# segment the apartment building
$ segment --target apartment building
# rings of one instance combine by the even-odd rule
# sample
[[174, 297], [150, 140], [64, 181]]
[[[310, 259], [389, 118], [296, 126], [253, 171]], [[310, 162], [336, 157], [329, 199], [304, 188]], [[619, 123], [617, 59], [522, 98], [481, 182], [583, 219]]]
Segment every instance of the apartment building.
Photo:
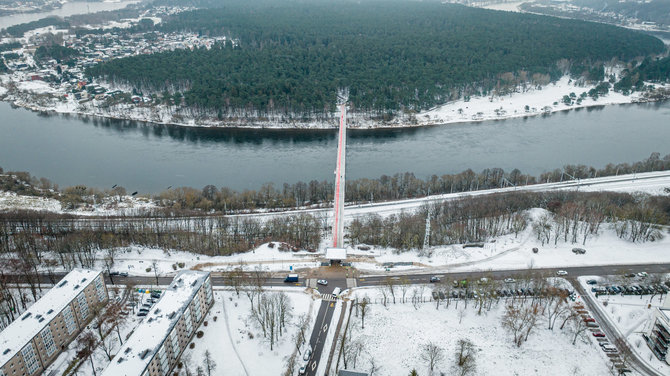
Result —
[[0, 376], [28, 376], [41, 374], [93, 318], [92, 307], [108, 302], [108, 294], [102, 273], [98, 271], [79, 269], [74, 269], [69, 273], [25, 312], [0, 333]]
[[668, 348], [670, 345], [670, 297], [666, 296], [664, 303], [661, 307], [655, 307], [652, 318], [650, 322], [650, 327], [644, 335], [647, 344], [656, 357], [660, 360], [665, 362], [670, 365], [670, 357], [668, 357]]
[[178, 362], [183, 350], [187, 347], [214, 301], [210, 276], [210, 272], [190, 271], [181, 271], [174, 279], [148, 314], [115, 356], [101, 376], [162, 376], [169, 375]]

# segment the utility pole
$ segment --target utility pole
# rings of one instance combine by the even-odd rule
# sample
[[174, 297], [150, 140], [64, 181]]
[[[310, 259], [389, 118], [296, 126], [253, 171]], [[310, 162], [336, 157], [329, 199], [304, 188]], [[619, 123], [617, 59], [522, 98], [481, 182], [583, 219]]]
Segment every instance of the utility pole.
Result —
[[425, 229], [425, 235], [423, 245], [423, 249], [428, 249], [426, 248], [430, 247], [429, 241], [430, 237], [430, 223], [431, 217], [430, 210], [429, 208], [427, 215]]

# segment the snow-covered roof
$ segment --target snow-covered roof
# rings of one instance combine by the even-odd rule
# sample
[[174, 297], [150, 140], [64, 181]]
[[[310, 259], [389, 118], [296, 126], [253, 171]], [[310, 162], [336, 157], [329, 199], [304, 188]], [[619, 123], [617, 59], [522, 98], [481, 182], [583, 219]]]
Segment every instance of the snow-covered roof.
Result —
[[209, 275], [209, 272], [195, 271], [182, 271], [177, 274], [168, 288], [163, 293], [160, 299], [150, 311], [143, 321], [135, 330], [133, 334], [126, 342], [104, 371], [101, 376], [140, 376], [147, 367], [162, 344]]
[[326, 254], [325, 258], [331, 260], [342, 260], [346, 259], [347, 255], [346, 249], [344, 248], [327, 248], [326, 250]]
[[100, 271], [81, 269], [74, 269], [69, 273], [26, 311], [0, 333], [0, 365], [4, 365], [34, 337], [44, 329], [49, 323], [54, 318], [94, 280]]

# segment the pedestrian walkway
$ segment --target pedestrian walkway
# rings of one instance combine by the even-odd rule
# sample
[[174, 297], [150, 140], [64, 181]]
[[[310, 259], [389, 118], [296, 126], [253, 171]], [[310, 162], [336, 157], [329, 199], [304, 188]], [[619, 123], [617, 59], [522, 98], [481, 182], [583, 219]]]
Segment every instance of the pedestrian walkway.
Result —
[[321, 296], [324, 301], [336, 301], [337, 298], [332, 294], [322, 294]]
[[357, 282], [356, 278], [346, 278], [347, 289], [348, 288], [353, 288], [357, 287]]

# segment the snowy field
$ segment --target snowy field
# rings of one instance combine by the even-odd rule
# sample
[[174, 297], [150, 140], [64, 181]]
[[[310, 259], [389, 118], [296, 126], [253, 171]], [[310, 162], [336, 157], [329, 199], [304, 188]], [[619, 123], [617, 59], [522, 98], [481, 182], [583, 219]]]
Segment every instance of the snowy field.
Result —
[[67, 210], [63, 208], [61, 202], [55, 199], [31, 196], [19, 195], [13, 192], [0, 191], [0, 211], [19, 210], [17, 209], [25, 210], [46, 211], [56, 213], [65, 213], [86, 216], [129, 216], [142, 214], [149, 210], [156, 208], [152, 200], [142, 197], [125, 196], [117, 197], [108, 197], [102, 202], [73, 210]]
[[[590, 97], [585, 98], [580, 104], [567, 105], [562, 103], [562, 98], [573, 93], [577, 96], [592, 89], [596, 85], [578, 85], [566, 75], [559, 80], [540, 88], [529, 85], [525, 90], [519, 89], [512, 94], [487, 96], [474, 96], [468, 101], [463, 99], [446, 103], [430, 110], [420, 112], [411, 120], [401, 116], [388, 123], [381, 124], [356, 113], [350, 113], [348, 125], [351, 128], [409, 127], [504, 119], [533, 116], [584, 107], [631, 103], [643, 100], [641, 93], [636, 92], [628, 96], [611, 91], [595, 100]], [[159, 124], [171, 124], [183, 126], [214, 127], [221, 126], [253, 128], [297, 128], [326, 129], [336, 127], [336, 122], [313, 121], [306, 123], [288, 123], [284, 120], [274, 119], [264, 121], [232, 123], [232, 120], [222, 121], [215, 117], [194, 119], [182, 113], [178, 113], [177, 109], [160, 105], [148, 106], [138, 106], [131, 104], [120, 104], [111, 109], [100, 107], [97, 99], [81, 104], [71, 96], [64, 99], [62, 90], [40, 81], [27, 81], [21, 74], [3, 75], [0, 79], [0, 87], [10, 88], [9, 81], [16, 83], [15, 88], [8, 93], [4, 99], [16, 105], [34, 110], [151, 122]], [[620, 68], [609, 68], [606, 74], [616, 73]], [[657, 88], [670, 88], [670, 85], [656, 85]], [[49, 94], [53, 98], [48, 98], [41, 94]], [[337, 119], [337, 114], [333, 114], [333, 119]]]
[[[501, 320], [505, 305], [503, 301], [493, 305], [489, 312], [485, 308], [479, 316], [473, 302], [466, 309], [461, 301], [457, 307], [453, 301], [448, 308], [443, 304], [438, 310], [434, 303], [422, 303], [415, 309], [412, 304], [390, 304], [386, 307], [380, 304], [371, 305], [365, 319], [365, 328], [361, 330], [360, 317], [352, 313], [350, 325], [352, 340], [363, 342], [363, 348], [354, 368], [368, 372], [372, 369], [371, 358], [378, 369], [375, 376], [405, 375], [415, 368], [419, 375], [430, 375], [427, 362], [422, 360], [423, 346], [430, 341], [444, 350], [444, 359], [438, 362], [434, 374], [455, 374], [455, 356], [456, 344], [459, 339], [468, 339], [476, 346], [476, 369], [472, 375], [609, 375], [608, 362], [603, 353], [588, 335], [578, 338], [576, 344], [572, 346], [572, 334], [568, 328], [549, 330], [543, 317], [526, 342], [517, 348], [510, 333], [501, 327]], [[378, 289], [356, 289], [356, 295], [375, 297]]]
[[[524, 269], [529, 267], [542, 268], [597, 265], [636, 264], [670, 262], [670, 255], [667, 251], [670, 246], [670, 239], [667, 235], [659, 241], [643, 243], [634, 243], [619, 238], [609, 224], [604, 224], [599, 236], [590, 236], [584, 246], [581, 242], [575, 243], [559, 241], [555, 246], [553, 240], [548, 244], [543, 245], [532, 232], [531, 224], [516, 237], [512, 234], [495, 238], [495, 242], [486, 242], [482, 248], [476, 247], [464, 248], [461, 244], [437, 247], [426, 250], [415, 250], [399, 253], [392, 249], [374, 247], [368, 251], [352, 251], [356, 258], [355, 267], [364, 272], [375, 274], [385, 270], [384, 262], [412, 262], [414, 265], [394, 267], [391, 271], [403, 271], [416, 270], [420, 272], [475, 271], [514, 269]], [[528, 212], [531, 218], [537, 218], [547, 211], [540, 209], [534, 209]], [[571, 251], [573, 247], [582, 247], [588, 251], [584, 254], [577, 255]], [[538, 253], [533, 253], [532, 248], [538, 248]]]
[[201, 364], [205, 351], [209, 350], [213, 358], [218, 364], [211, 376], [259, 376], [283, 374], [287, 367], [287, 362], [296, 349], [294, 339], [298, 329], [296, 324], [300, 315], [309, 315], [311, 320], [306, 334], [308, 339], [311, 334], [312, 323], [315, 319], [320, 301], [314, 300], [302, 291], [292, 290], [287, 294], [291, 300], [293, 309], [286, 331], [271, 351], [269, 341], [263, 338], [262, 332], [255, 322], [250, 318], [250, 302], [243, 292], [237, 298], [233, 291], [214, 291], [215, 303], [205, 319], [209, 325], [200, 327], [204, 332], [204, 336], [199, 339], [194, 337], [192, 341], [195, 345], [194, 349], [186, 349], [182, 356], [182, 361], [193, 369]]
[[[653, 355], [642, 336], [650, 328], [653, 312], [653, 308], [661, 306], [666, 296], [636, 295], [602, 295], [597, 298], [601, 312], [607, 316], [609, 320], [627, 340], [631, 348], [649, 365], [664, 374], [670, 375], [670, 366], [659, 360]], [[583, 276], [578, 279], [588, 293], [595, 296], [591, 290], [591, 286], [585, 283], [588, 279], [595, 279], [599, 281], [598, 286], [617, 285], [626, 284], [614, 278], [608, 279], [595, 276]], [[630, 282], [639, 284], [644, 282], [637, 279]]]

